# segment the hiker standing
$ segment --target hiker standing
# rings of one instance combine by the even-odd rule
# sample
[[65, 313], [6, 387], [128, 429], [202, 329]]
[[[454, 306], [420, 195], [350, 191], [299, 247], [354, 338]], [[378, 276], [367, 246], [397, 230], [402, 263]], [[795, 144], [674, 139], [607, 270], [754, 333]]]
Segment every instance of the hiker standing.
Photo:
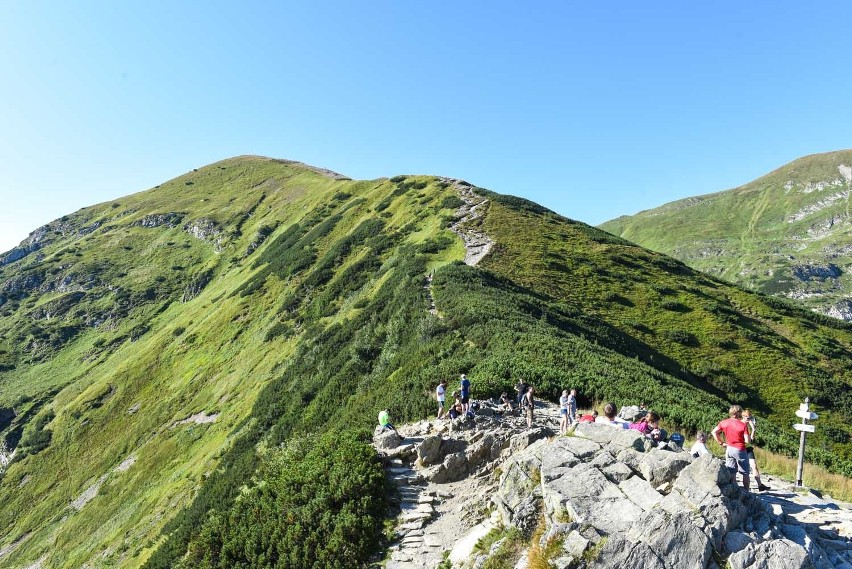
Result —
[[463, 412], [465, 413], [469, 410], [470, 406], [469, 402], [470, 398], [470, 389], [471, 385], [470, 381], [464, 373], [461, 376], [461, 400], [463, 408]]
[[526, 416], [527, 420], [528, 428], [532, 428], [533, 417], [534, 409], [534, 391], [535, 391], [533, 386], [529, 386], [524, 396], [524, 404], [526, 411]]
[[569, 420], [569, 394], [568, 390], [563, 390], [562, 395], [560, 398], [560, 434], [564, 434], [568, 430]]
[[[746, 451], [746, 446], [751, 440], [748, 426], [743, 421], [743, 411], [740, 405], [732, 405], [729, 410], [729, 418], [720, 422], [712, 431], [712, 435], [717, 442], [726, 448], [726, 466], [731, 473], [732, 479], [736, 479], [737, 471], [742, 475], [744, 489], [749, 491], [749, 476], [750, 472], [748, 455]], [[721, 441], [720, 434], [724, 434], [725, 440]]]
[[750, 441], [745, 448], [749, 459], [749, 466], [759, 491], [766, 491], [772, 488], [762, 483], [760, 472], [757, 465], [754, 450], [752, 444], [754, 440], [754, 434], [756, 426], [756, 420], [749, 410], [745, 409], [742, 414], [742, 420], [748, 426]]
[[577, 420], [577, 410], [576, 389], [571, 388], [568, 398], [568, 426], [575, 424]]
[[528, 387], [524, 380], [520, 379], [516, 385], [515, 389], [517, 393], [517, 403], [519, 407], [523, 407], [524, 397], [528, 388]]
[[444, 415], [445, 411], [445, 404], [446, 380], [442, 379], [438, 385], [436, 389], [436, 397], [438, 404], [438, 410], [437, 419], [442, 419]]

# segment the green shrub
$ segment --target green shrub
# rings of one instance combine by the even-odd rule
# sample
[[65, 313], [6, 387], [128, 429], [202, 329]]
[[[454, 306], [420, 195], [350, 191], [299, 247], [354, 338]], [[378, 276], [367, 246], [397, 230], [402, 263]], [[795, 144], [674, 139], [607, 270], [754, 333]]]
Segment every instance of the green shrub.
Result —
[[187, 555], [177, 567], [188, 569], [206, 569], [239, 567], [266, 568], [338, 568], [343, 569], [365, 567], [371, 555], [381, 543], [384, 516], [387, 506], [383, 498], [386, 491], [386, 478], [375, 452], [363, 436], [350, 431], [329, 431], [322, 436], [293, 440], [282, 450], [272, 452], [262, 463], [256, 483], [252, 484], [226, 513], [217, 513], [208, 518], [198, 537], [190, 543]]

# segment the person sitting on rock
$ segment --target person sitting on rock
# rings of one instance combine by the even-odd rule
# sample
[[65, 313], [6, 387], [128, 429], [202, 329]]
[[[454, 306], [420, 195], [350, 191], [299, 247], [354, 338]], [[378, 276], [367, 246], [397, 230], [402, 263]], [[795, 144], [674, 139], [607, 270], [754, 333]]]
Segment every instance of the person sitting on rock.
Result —
[[[735, 480], [738, 471], [742, 476], [744, 490], [749, 490], [749, 479], [750, 469], [746, 445], [751, 442], [748, 426], [742, 420], [743, 409], [740, 405], [732, 405], [729, 410], [729, 418], [720, 422], [712, 431], [712, 435], [718, 444], [726, 448], [726, 466], [730, 472], [732, 479]], [[724, 442], [720, 437], [720, 433], [725, 437]]]
[[616, 416], [616, 405], [612, 403], [607, 403], [604, 407], [604, 416], [598, 416], [595, 421], [596, 423], [605, 424], [618, 428], [627, 429], [629, 424]]
[[658, 442], [663, 439], [662, 431], [659, 425], [660, 417], [656, 412], [650, 411], [636, 422], [629, 424], [629, 428], [640, 432], [653, 440]]
[[527, 420], [528, 428], [532, 428], [532, 424], [534, 416], [534, 396], [535, 390], [533, 386], [529, 386], [524, 397], [525, 402], [526, 416]]
[[590, 413], [581, 415], [578, 420], [578, 423], [594, 423], [598, 417], [598, 413], [595, 409]]
[[[748, 455], [750, 468], [753, 473], [753, 477], [757, 485], [758, 491], [766, 491], [772, 488], [762, 483], [760, 472], [757, 465], [753, 446], [749, 443], [746, 447], [746, 451]], [[749, 435], [753, 443], [756, 424], [756, 419], [750, 412], [750, 410], [744, 409], [742, 415], [742, 419], [749, 429]]]
[[449, 411], [449, 415], [451, 419], [455, 419], [464, 414], [464, 408], [461, 399], [459, 390], [453, 393], [454, 401], [452, 406]]
[[706, 442], [707, 436], [704, 431], [698, 431], [696, 434], [696, 441], [690, 450], [690, 454], [695, 458], [699, 458], [701, 456], [710, 454], [710, 453], [706, 446]]
[[503, 412], [507, 412], [512, 413], [513, 407], [511, 401], [508, 397], [507, 392], [502, 392], [500, 399], [500, 403], [498, 407], [498, 411]]

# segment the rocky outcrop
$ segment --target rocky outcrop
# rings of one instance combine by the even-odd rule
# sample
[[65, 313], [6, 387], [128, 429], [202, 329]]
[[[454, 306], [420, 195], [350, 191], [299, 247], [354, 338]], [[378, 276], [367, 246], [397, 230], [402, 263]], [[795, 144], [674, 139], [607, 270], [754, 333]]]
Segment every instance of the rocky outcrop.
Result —
[[185, 217], [185, 213], [173, 212], [169, 212], [165, 213], [153, 214], [145, 215], [140, 221], [133, 223], [136, 225], [147, 228], [154, 228], [161, 227], [172, 228], [179, 227]]
[[223, 232], [219, 224], [214, 220], [207, 218], [201, 218], [188, 223], [183, 226], [184, 231], [196, 238], [206, 242], [213, 243], [215, 252], [220, 252], [222, 248], [222, 240]]
[[805, 264], [793, 266], [791, 269], [794, 276], [801, 281], [808, 281], [816, 279], [821, 280], [839, 278], [844, 272], [835, 264], [830, 263], [826, 265], [819, 265]]
[[[637, 432], [596, 424], [579, 424], [569, 436], [553, 436], [558, 414], [545, 403], [536, 413], [537, 426], [530, 430], [518, 416], [494, 414], [466, 421], [462, 431], [451, 421], [424, 422], [403, 428], [401, 446], [414, 447], [408, 457], [389, 457], [389, 474], [404, 497], [398, 531], [399, 540], [390, 550], [386, 567], [400, 569], [435, 567], [446, 558], [453, 568], [482, 567], [491, 556], [498, 555], [500, 540], [483, 551], [474, 546], [485, 534], [514, 527], [523, 540], [540, 539], [538, 551], [547, 551], [549, 566], [561, 569], [633, 568], [688, 569], [729, 567], [741, 569], [852, 567], [852, 531], [839, 532], [830, 516], [818, 523], [800, 507], [789, 507], [787, 493], [761, 497], [741, 490], [721, 461], [709, 455], [696, 460], [675, 445], [659, 445]], [[814, 512], [831, 506], [814, 502]], [[634, 416], [638, 410], [626, 408], [623, 413]], [[495, 410], [486, 401], [482, 409]]]
[[852, 320], [852, 300], [847, 299], [843, 299], [828, 307], [824, 312], [827, 315], [842, 320], [848, 321]]
[[466, 251], [464, 262], [469, 265], [474, 266], [489, 253], [494, 244], [493, 240], [482, 231], [475, 228], [471, 222], [480, 218], [490, 201], [476, 193], [472, 185], [465, 181], [442, 177], [442, 181], [452, 184], [458, 192], [463, 204], [456, 213], [457, 221], [451, 225], [450, 229], [462, 239], [465, 245]]

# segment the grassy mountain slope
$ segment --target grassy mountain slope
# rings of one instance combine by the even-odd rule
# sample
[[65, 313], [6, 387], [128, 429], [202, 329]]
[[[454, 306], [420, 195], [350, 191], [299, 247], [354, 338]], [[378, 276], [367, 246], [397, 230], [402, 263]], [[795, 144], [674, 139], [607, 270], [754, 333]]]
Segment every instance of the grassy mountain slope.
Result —
[[849, 193], [852, 180], [852, 149], [803, 157], [748, 184], [728, 191], [676, 201], [632, 216], [624, 216], [602, 224], [600, 228], [651, 249], [671, 255], [700, 270], [759, 291], [802, 300], [807, 306], [843, 319], [852, 319], [852, 304], [848, 299], [852, 286], [852, 278], [847, 270], [852, 263], [852, 231], [849, 224]]
[[[849, 434], [852, 335], [845, 325], [717, 281], [660, 254], [653, 253], [519, 199], [477, 190], [488, 199], [485, 216], [471, 222], [497, 242], [478, 268], [463, 265], [464, 245], [447, 227], [461, 201], [451, 183], [434, 177], [401, 177], [362, 182], [335, 178], [300, 164], [246, 156], [205, 167], [149, 191], [80, 211], [49, 226], [32, 251], [0, 268], [0, 342], [4, 342], [4, 371], [0, 372], [0, 429], [17, 454], [0, 482], [0, 563], [21, 567], [43, 558], [46, 567], [115, 566], [171, 567], [183, 560], [184, 567], [273, 566], [290, 546], [341, 530], [336, 519], [348, 520], [355, 535], [369, 537], [381, 524], [357, 513], [381, 510], [373, 500], [323, 523], [295, 524], [319, 506], [275, 490], [296, 484], [285, 472], [337, 471], [336, 460], [347, 460], [369, 489], [370, 467], [354, 442], [337, 444], [311, 435], [343, 428], [369, 429], [383, 407], [400, 421], [433, 413], [430, 394], [437, 379], [468, 371], [478, 397], [508, 389], [519, 376], [530, 380], [549, 396], [572, 384], [588, 398], [651, 402], [672, 425], [690, 429], [712, 427], [731, 400], [746, 402], [764, 418], [763, 445], [790, 453], [796, 439], [788, 426], [801, 396], [817, 394], [821, 428], [810, 449], [809, 459], [852, 474]], [[287, 514], [301, 532], [272, 535], [251, 518], [253, 509]], [[366, 552], [340, 546], [339, 557], [317, 557], [333, 567], [332, 559], [360, 560]], [[326, 456], [299, 450], [301, 444], [332, 448]], [[283, 443], [292, 449], [278, 459], [275, 449]], [[431, 293], [439, 314], [428, 312]], [[333, 489], [312, 492], [333, 499]], [[435, 271], [430, 290], [424, 276]], [[350, 541], [374, 545], [374, 538]]]

